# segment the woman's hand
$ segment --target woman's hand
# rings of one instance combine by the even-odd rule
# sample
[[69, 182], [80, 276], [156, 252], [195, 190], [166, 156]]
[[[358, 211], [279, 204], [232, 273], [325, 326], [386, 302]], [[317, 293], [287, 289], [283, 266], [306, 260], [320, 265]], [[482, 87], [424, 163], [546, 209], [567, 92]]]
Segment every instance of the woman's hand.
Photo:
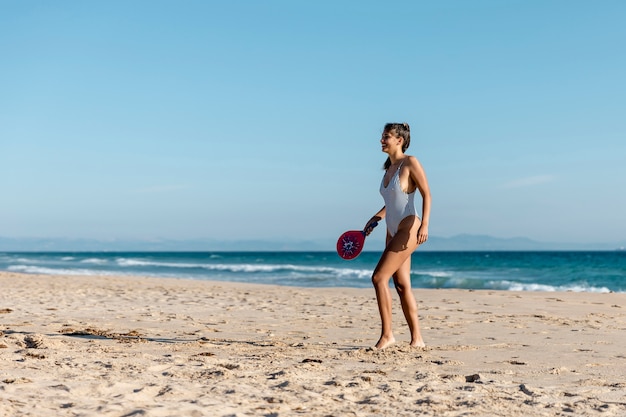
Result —
[[420, 245], [427, 241], [428, 237], [428, 226], [423, 224], [422, 224], [418, 230], [417, 235], [418, 246], [419, 245]]
[[383, 220], [378, 216], [373, 216], [367, 223], [363, 230], [363, 231], [367, 237], [373, 230], [377, 225], [377, 223], [381, 220]]

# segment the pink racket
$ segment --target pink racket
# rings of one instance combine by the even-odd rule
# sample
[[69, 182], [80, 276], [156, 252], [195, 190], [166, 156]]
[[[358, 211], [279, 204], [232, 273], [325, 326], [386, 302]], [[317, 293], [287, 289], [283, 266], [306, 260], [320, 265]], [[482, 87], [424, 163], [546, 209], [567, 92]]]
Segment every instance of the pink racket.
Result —
[[[356, 258], [361, 252], [364, 246], [366, 235], [365, 231], [361, 230], [350, 230], [352, 231], [347, 231], [340, 236], [337, 242], [336, 248], [338, 254], [342, 259], [349, 260]], [[377, 222], [371, 224], [372, 229], [377, 226]]]

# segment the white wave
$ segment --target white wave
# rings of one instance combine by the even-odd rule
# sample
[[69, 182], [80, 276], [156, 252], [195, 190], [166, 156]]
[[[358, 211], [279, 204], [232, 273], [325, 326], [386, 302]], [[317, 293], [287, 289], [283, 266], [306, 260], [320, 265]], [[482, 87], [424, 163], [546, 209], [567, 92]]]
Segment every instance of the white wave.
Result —
[[57, 275], [103, 275], [115, 275], [111, 272], [95, 271], [87, 269], [78, 269], [52, 268], [40, 267], [29, 265], [13, 265], [8, 268], [8, 270], [17, 272], [21, 272], [29, 274]]
[[[8, 269], [12, 271], [36, 274], [63, 275], [117, 275], [138, 274], [137, 270], [133, 271], [133, 267], [152, 267], [157, 269], [150, 271], [140, 271], [142, 275], [166, 276], [177, 275], [186, 275], [183, 269], [199, 269], [207, 271], [248, 274], [253, 275], [259, 273], [265, 274], [280, 273], [281, 276], [288, 272], [292, 278], [306, 278], [310, 279], [316, 277], [322, 280], [334, 279], [343, 280], [368, 280], [373, 272], [369, 269], [362, 269], [327, 267], [286, 264], [216, 264], [157, 262], [137, 259], [119, 258], [115, 261], [120, 268], [113, 271], [95, 270], [84, 268], [62, 268], [38, 266], [28, 263], [10, 266]], [[107, 263], [105, 259], [89, 258], [79, 262], [81, 264], [102, 265]], [[178, 272], [158, 271], [160, 267], [167, 267], [181, 270]]]
[[207, 265], [205, 264], [176, 263], [147, 261], [143, 260], [133, 259], [119, 258], [115, 260], [119, 266], [126, 267], [140, 266], [155, 267], [160, 267], [183, 268], [201, 268]]
[[[481, 288], [476, 286], [476, 281], [470, 279], [458, 277], [453, 278], [443, 275], [445, 276], [432, 276], [426, 279], [422, 279], [423, 282], [429, 283], [429, 287], [440, 288], [459, 288], [472, 289]], [[448, 278], [444, 280], [437, 279], [443, 277]]]
[[568, 285], [556, 286], [534, 283], [522, 283], [503, 280], [504, 281], [489, 281], [486, 285], [491, 285], [495, 288], [500, 288], [512, 291], [532, 291], [555, 292], [565, 292], [569, 291], [576, 292], [584, 292], [607, 293], [612, 291], [605, 287], [598, 287], [582, 285]]
[[288, 272], [303, 273], [307, 275], [319, 274], [330, 275], [341, 277], [355, 277], [361, 278], [371, 276], [371, 270], [364, 270], [343, 268], [307, 266], [288, 264], [213, 264], [209, 265], [204, 265], [201, 267], [208, 270], [219, 271], [253, 273], [262, 272], [260, 273]]
[[444, 278], [451, 277], [454, 275], [450, 272], [440, 271], [426, 271], [412, 270], [411, 273], [413, 275], [429, 276], [437, 278]]
[[99, 258], [88, 258], [90, 259], [85, 259], [80, 261], [80, 263], [91, 264], [102, 265], [107, 264], [107, 260]]
[[338, 278], [343, 278], [356, 277], [360, 279], [367, 279], [371, 278], [373, 270], [346, 269], [336, 269], [335, 271]]
[[243, 272], [247, 273], [264, 272], [268, 273], [280, 271], [294, 271], [312, 273], [327, 273], [345, 275], [350, 275], [354, 274], [359, 276], [366, 275], [371, 275], [371, 270], [359, 270], [340, 268], [313, 266], [307, 266], [288, 264], [234, 264], [188, 263], [159, 262], [134, 259], [118, 258], [116, 261], [119, 266], [126, 267], [162, 267], [188, 269], [202, 269], [215, 271]]

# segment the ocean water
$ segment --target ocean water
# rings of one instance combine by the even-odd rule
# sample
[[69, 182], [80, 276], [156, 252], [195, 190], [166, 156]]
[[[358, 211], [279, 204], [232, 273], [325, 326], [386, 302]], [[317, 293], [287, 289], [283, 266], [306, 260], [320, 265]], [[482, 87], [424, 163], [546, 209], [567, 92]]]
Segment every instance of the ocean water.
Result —
[[[36, 274], [92, 275], [96, 279], [112, 275], [131, 275], [224, 281], [309, 287], [371, 287], [370, 276], [379, 258], [380, 252], [364, 252], [356, 259], [349, 261], [342, 260], [333, 252], [20, 252], [0, 252], [0, 270]], [[501, 252], [417, 252], [412, 255], [411, 281], [414, 288], [450, 288], [528, 291], [557, 291], [626, 292], [626, 251], [588, 252]]]

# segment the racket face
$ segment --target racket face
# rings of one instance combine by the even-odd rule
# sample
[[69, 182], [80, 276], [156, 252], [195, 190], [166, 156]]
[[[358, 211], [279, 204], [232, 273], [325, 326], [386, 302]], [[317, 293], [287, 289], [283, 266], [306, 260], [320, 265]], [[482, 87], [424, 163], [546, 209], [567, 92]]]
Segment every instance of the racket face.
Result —
[[360, 253], [363, 248], [363, 246], [365, 239], [365, 234], [361, 231], [348, 231], [340, 236], [337, 242], [337, 252], [341, 258], [348, 260], [356, 258]]

